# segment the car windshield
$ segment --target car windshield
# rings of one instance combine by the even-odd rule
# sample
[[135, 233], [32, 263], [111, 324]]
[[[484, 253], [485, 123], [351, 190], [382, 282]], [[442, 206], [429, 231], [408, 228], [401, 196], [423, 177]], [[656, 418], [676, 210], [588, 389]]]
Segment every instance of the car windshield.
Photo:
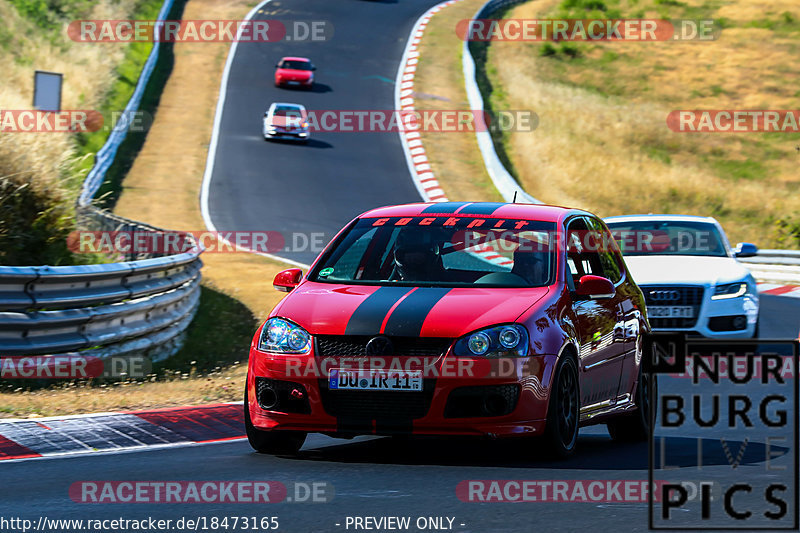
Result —
[[285, 69], [296, 70], [311, 70], [312, 66], [310, 62], [306, 61], [294, 60], [284, 60], [280, 63], [279, 68]]
[[277, 106], [273, 112], [273, 116], [284, 117], [298, 118], [302, 118], [302, 109], [292, 106]]
[[550, 285], [555, 277], [555, 255], [549, 251], [556, 224], [550, 222], [486, 218], [458, 218], [445, 216], [431, 217], [412, 217], [370, 218], [360, 219], [344, 236], [339, 238], [310, 274], [310, 279], [316, 281], [354, 284], [462, 287], [466, 286], [487, 287], [535, 287]]
[[706, 222], [658, 220], [646, 221], [626, 221], [622, 220], [606, 222], [625, 256], [662, 255], [707, 256], [718, 257], [726, 257], [728, 254], [721, 235], [716, 225]]

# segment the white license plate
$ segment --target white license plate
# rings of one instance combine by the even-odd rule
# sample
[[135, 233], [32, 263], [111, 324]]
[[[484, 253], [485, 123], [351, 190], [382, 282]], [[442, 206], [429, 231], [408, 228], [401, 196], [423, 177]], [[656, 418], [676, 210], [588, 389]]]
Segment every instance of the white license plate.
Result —
[[650, 317], [671, 318], [694, 318], [694, 308], [691, 306], [648, 306], [647, 310]]
[[422, 371], [395, 371], [331, 369], [329, 380], [329, 390], [376, 390], [399, 391], [422, 391]]

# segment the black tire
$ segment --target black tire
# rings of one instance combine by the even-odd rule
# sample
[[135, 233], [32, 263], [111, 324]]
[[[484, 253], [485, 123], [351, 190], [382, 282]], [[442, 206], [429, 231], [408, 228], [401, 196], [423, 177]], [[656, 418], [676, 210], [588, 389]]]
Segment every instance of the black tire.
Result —
[[544, 443], [549, 453], [558, 458], [566, 458], [573, 454], [576, 448], [579, 429], [580, 395], [577, 366], [575, 359], [571, 354], [565, 353], [559, 361], [553, 382], [544, 435]]
[[647, 374], [642, 371], [642, 365], [640, 364], [638, 379], [634, 399], [637, 409], [633, 413], [622, 415], [608, 422], [607, 427], [613, 440], [621, 442], [643, 442], [649, 438], [651, 423], [656, 413], [651, 413], [651, 390], [657, 394], [657, 382], [655, 374]]
[[303, 432], [275, 430], [267, 431], [256, 428], [252, 423], [249, 410], [248, 392], [246, 387], [244, 397], [244, 413], [246, 434], [250, 445], [256, 452], [261, 453], [275, 455], [293, 455], [297, 454], [306, 439], [307, 433]]

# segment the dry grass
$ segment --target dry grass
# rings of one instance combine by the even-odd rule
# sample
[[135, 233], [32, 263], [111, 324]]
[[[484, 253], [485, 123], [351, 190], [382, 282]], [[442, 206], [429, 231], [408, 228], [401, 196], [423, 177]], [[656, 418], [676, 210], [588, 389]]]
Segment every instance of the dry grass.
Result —
[[[463, 42], [455, 32], [457, 22], [472, 17], [485, 0], [465, 0], [441, 11], [433, 17], [427, 27], [420, 45], [420, 58], [415, 79], [415, 107], [420, 110], [470, 110], [464, 86], [461, 58]], [[502, 198], [494, 187], [487, 173], [474, 134], [469, 132], [422, 133], [422, 140], [433, 171], [449, 200], [480, 201], [502, 201]]]
[[[688, 134], [670, 132], [664, 119], [674, 109], [797, 109], [800, 104], [800, 74], [790, 67], [800, 48], [800, 33], [753, 27], [780, 20], [783, 12], [792, 12], [794, 20], [800, 19], [800, 10], [794, 0], [775, 0], [759, 2], [731, 1], [718, 8], [698, 0], [687, 0], [688, 7], [726, 18], [730, 27], [722, 30], [721, 37], [714, 42], [604, 43], [578, 45], [582, 56], [573, 60], [561, 55], [540, 57], [538, 44], [495, 42], [490, 47], [487, 67], [498, 92], [492, 96], [493, 105], [516, 109], [533, 109], [540, 115], [540, 127], [533, 133], [512, 133], [506, 147], [524, 187], [536, 197], [550, 203], [582, 207], [604, 216], [621, 213], [674, 212], [715, 216], [726, 226], [732, 240], [754, 241], [765, 247], [780, 245], [774, 219], [794, 217], [800, 210], [798, 170], [798, 134]], [[545, 0], [521, 5], [506, 16], [516, 18], [552, 18], [559, 1]], [[637, 16], [660, 16], [653, 2], [640, 1]], [[634, 3], [622, 0], [618, 4], [628, 14]]]
[[[18, 198], [0, 198], [0, 240], [5, 244], [0, 256], [12, 264], [47, 261], [49, 265], [64, 262], [82, 262], [87, 258], [72, 258], [60, 241], [68, 229], [74, 190], [64, 185], [76, 155], [74, 136], [69, 133], [30, 133], [0, 132], [0, 178], [4, 178], [4, 193], [16, 189], [21, 191]], [[21, 16], [10, 2], [0, 2], [0, 70], [3, 74], [0, 83], [0, 106], [4, 110], [28, 110], [32, 108], [34, 70], [43, 70], [63, 73], [62, 109], [98, 109], [116, 77], [114, 69], [124, 58], [125, 47], [113, 44], [99, 45], [73, 42], [67, 37], [65, 21], [61, 32], [57, 27], [49, 29], [37, 25], [32, 19]], [[86, 17], [92, 18], [127, 19], [138, 5], [136, 0], [102, 0], [95, 3]], [[27, 226], [32, 230], [25, 234], [19, 234], [19, 225]]]
[[[178, 43], [174, 46], [175, 64], [160, 101], [157, 115], [143, 147], [123, 184], [123, 191], [114, 211], [120, 215], [171, 229], [204, 230], [198, 200], [222, 72], [229, 45]], [[137, 384], [124, 384], [102, 387], [83, 386], [32, 392], [0, 393], [0, 417], [23, 416], [43, 416], [88, 412], [136, 409], [240, 400], [247, 366], [240, 364], [205, 377], [186, 376], [176, 380]], [[263, 319], [284, 294], [273, 290], [272, 279], [285, 265], [259, 256], [242, 253], [218, 253], [204, 255], [203, 283], [244, 303], [258, 319]], [[182, 16], [186, 19], [239, 19], [252, 8], [252, 2], [244, 0], [220, 3], [215, 0], [190, 0]], [[242, 354], [247, 353], [247, 346], [242, 346]]]
[[[33, 70], [43, 70], [63, 73], [62, 109], [98, 109], [115, 78], [114, 70], [124, 56], [125, 47], [112, 43], [99, 44], [77, 43], [69, 40], [65, 27], [61, 38], [55, 41], [32, 22], [20, 16], [15, 7], [6, 2], [0, 2], [1, 35], [9, 37], [0, 54], [0, 70], [3, 74], [0, 84], [0, 101], [3, 109], [31, 109], [33, 97]], [[57, 179], [67, 167], [74, 152], [70, 133], [0, 133], [0, 174], [22, 168], [41, 179]], [[136, 0], [98, 0], [88, 18], [105, 19], [124, 19], [130, 16], [137, 4]]]

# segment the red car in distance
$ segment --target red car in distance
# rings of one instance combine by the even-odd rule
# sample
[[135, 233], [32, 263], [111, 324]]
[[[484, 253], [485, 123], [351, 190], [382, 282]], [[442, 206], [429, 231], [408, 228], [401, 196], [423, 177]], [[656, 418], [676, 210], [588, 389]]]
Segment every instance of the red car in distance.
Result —
[[276, 64], [275, 77], [275, 87], [300, 87], [308, 89], [313, 88], [315, 67], [308, 58], [298, 57], [284, 57]]
[[296, 267], [277, 274], [273, 286], [288, 293], [256, 332], [251, 344], [244, 407], [247, 436], [254, 450], [266, 453], [296, 453], [310, 431], [348, 438], [360, 434], [539, 436], [556, 456], [568, 456], [575, 450], [579, 426], [606, 422], [612, 437], [619, 440], [646, 439], [649, 429], [649, 393], [655, 382], [641, 371], [642, 335], [649, 331], [644, 297], [630, 276], [618, 248], [602, 220], [585, 211], [551, 206], [520, 204], [447, 202], [403, 205], [374, 209], [354, 219], [332, 240], [305, 275]]

